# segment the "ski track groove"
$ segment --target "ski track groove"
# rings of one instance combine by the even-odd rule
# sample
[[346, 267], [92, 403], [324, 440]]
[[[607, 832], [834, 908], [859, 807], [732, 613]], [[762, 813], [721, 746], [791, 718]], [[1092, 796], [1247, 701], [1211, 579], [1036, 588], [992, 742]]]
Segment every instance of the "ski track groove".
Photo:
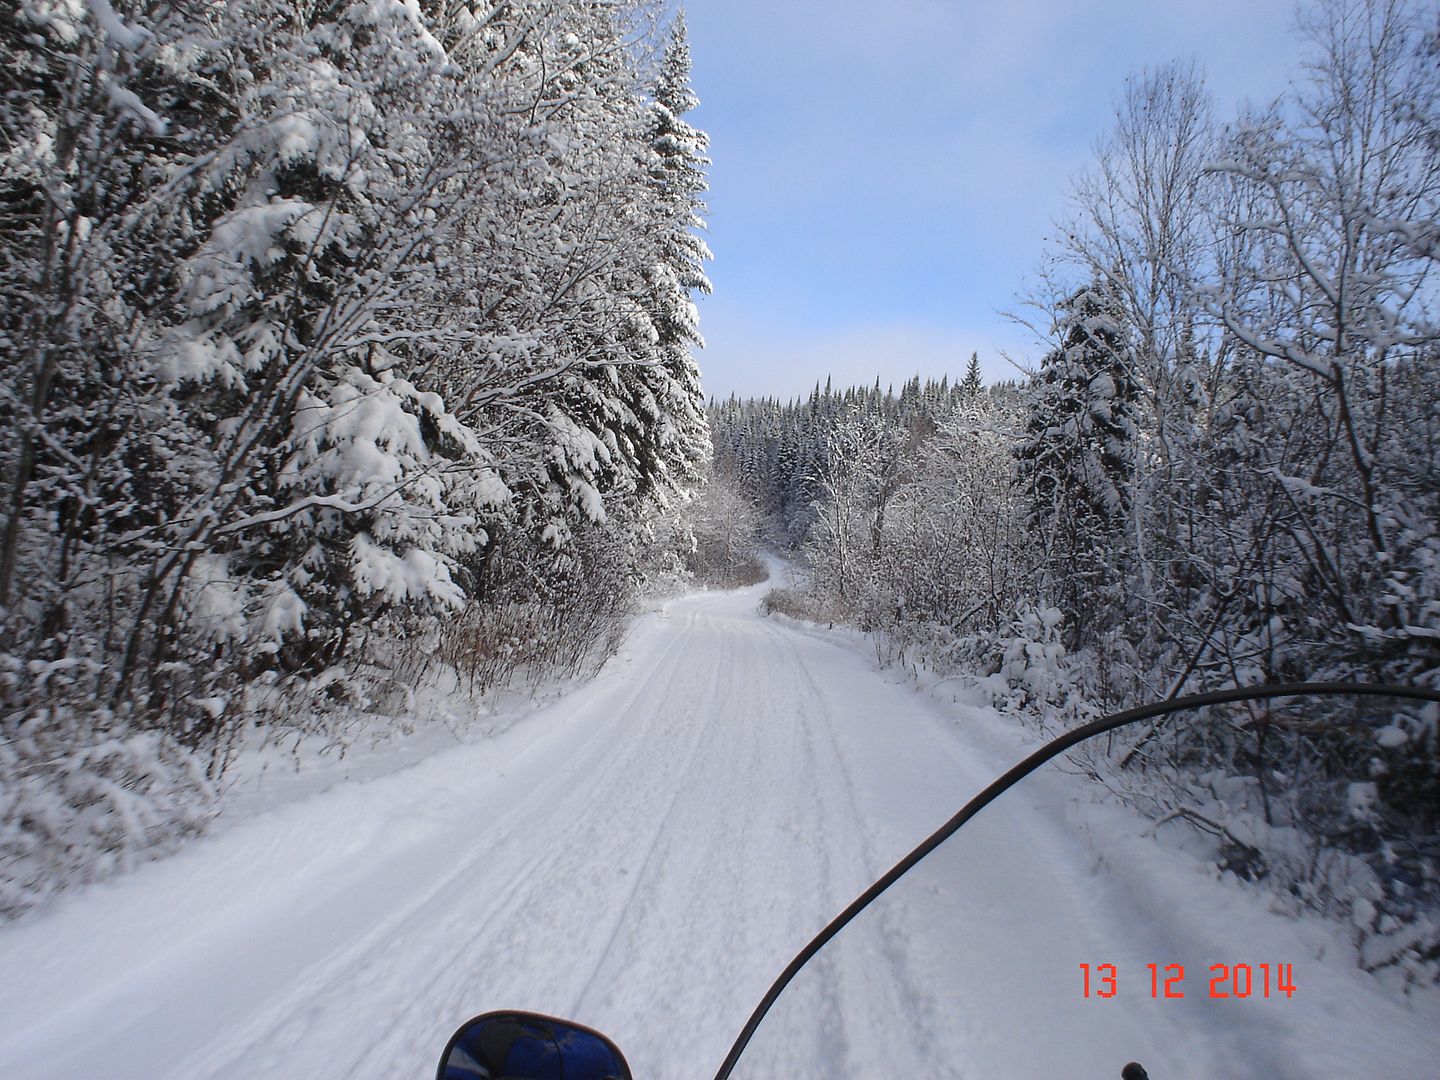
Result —
[[[655, 870], [658, 854], [676, 810], [687, 791], [684, 783], [676, 783], [664, 813], [657, 816], [639, 869], [631, 875], [631, 885], [622, 904], [615, 908], [609, 933], [590, 975], [575, 1000], [569, 1015], [585, 1015], [585, 1002], [603, 972], [610, 963], [616, 944], [641, 893], [642, 885], [648, 885]], [[693, 770], [700, 744], [708, 727], [715, 721], [712, 713], [691, 737], [682, 772], [687, 777]], [[696, 617], [692, 614], [687, 617], [687, 629], [696, 629]], [[665, 690], [673, 689], [673, 680], [667, 680]], [[686, 652], [693, 652], [692, 642]], [[673, 665], [667, 669], [673, 671]]]
[[[562, 845], [547, 846], [541, 858], [530, 863], [528, 871], [516, 877], [500, 902], [488, 911], [485, 920], [471, 920], [476, 927], [463, 950], [456, 950], [452, 959], [430, 982], [436, 988], [446, 984], [446, 977], [467, 963], [467, 958], [515, 954], [523, 945], [524, 918], [515, 917], [530, 908], [535, 884], [548, 885], [558, 877], [563, 890], [574, 851]], [[557, 776], [550, 785], [568, 793], [577, 790], [584, 792], [584, 800], [575, 811], [556, 815], [553, 805], [542, 816], [588, 823], [595, 832], [594, 822], [602, 816], [596, 812], [611, 801], [605, 787], [562, 784]], [[637, 713], [650, 720], [649, 714], [635, 707], [654, 692], [653, 680], [636, 681], [605, 725], [596, 724], [591, 742], [613, 734], [609, 729]], [[602, 767], [634, 750], [621, 739], [609, 739], [598, 762], [589, 762], [579, 755], [571, 760], [583, 762], [569, 770], [573, 773], [606, 772]], [[677, 635], [660, 657], [656, 668], [669, 668], [676, 654], [691, 650], [692, 644], [686, 637]], [[614, 922], [622, 921], [627, 902], [612, 906]], [[546, 791], [534, 792], [530, 801], [544, 804], [550, 793]], [[419, 1014], [424, 1007], [417, 1003], [410, 1011]], [[623, 776], [628, 770], [617, 767], [615, 771]], [[625, 834], [611, 829], [610, 836]], [[568, 794], [561, 799], [562, 804], [570, 799]], [[575, 1011], [567, 1015], [584, 1015]]]
[[[775, 911], [733, 902], [745, 895], [742, 888], [728, 902], [717, 904], [715, 882], [739, 883], [755, 875], [757, 862], [783, 866], [798, 887], [785, 893], [799, 897], [814, 894], [815, 872], [795, 879], [798, 853], [820, 868], [818, 884], [827, 884], [828, 846], [817, 843], [821, 815], [809, 812], [789, 815], [784, 822], [769, 820], [752, 806], [737, 820], [722, 811], [720, 842], [708, 843], [701, 865], [693, 865], [707, 827], [741, 775], [783, 773], [765, 788], [787, 792], [810, 790], [804, 779], [814, 773], [801, 764], [810, 749], [798, 736], [789, 705], [794, 678], [788, 664], [776, 667], [768, 638], [757, 656], [753, 634], [738, 634], [723, 621], [701, 617], [695, 625], [720, 634], [715, 692], [724, 694], [733, 715], [744, 715], [753, 707], [757, 723], [719, 726], [713, 715], [698, 733], [695, 747], [687, 771], [675, 778], [680, 788], [645, 869], [649, 887], [637, 889], [609, 950], [623, 941], [634, 952], [645, 952], [644, 930], [675, 919], [675, 910], [686, 910], [683, 931], [712, 944], [690, 952], [696, 974], [728, 986], [739, 974], [731, 945], [754, 944], [747, 924]], [[757, 967], [753, 995], [732, 995], [725, 1009], [707, 1009], [705, 1017], [687, 1017], [672, 1003], [694, 995], [694, 987], [663, 972], [647, 973], [679, 1024], [687, 1025], [700, 1060], [717, 1064], [752, 1003], [761, 994], [768, 964], [778, 966], [788, 959], [788, 943]], [[645, 1039], [641, 1058], [662, 1047]], [[789, 852], [799, 838], [809, 839], [802, 852]], [[762, 684], [770, 694], [750, 700]], [[722, 1022], [733, 1005], [733, 1023]], [[815, 801], [807, 797], [800, 805], [809, 809]], [[736, 641], [747, 646], [737, 658]]]
[[[921, 984], [913, 975], [902, 935], [895, 927], [891, 909], [882, 901], [863, 912], [842, 934], [863, 932], [871, 922], [877, 935], [880, 956], [890, 976], [882, 981], [891, 1005], [890, 1014], [904, 1019], [908, 1035], [903, 1044], [914, 1049], [918, 1063], [938, 1061], [931, 1032], [940, 1030], [939, 1018], [931, 1001], [916, 989]], [[882, 856], [878, 854], [873, 825], [874, 815], [863, 812], [854, 776], [844, 757], [832, 717], [837, 713], [830, 696], [799, 657], [799, 650], [791, 640], [784, 643], [814, 699], [825, 705], [820, 727], [855, 828], [865, 881], [836, 907], [837, 913], [924, 837], [919, 835], [905, 842], [905, 849]], [[867, 1006], [867, 987], [855, 992], [848, 979], [838, 985], [852, 989], [850, 1016], [863, 1015]], [[876, 1063], [861, 1060], [852, 1075], [872, 1075]], [[885, 723], [885, 717], [870, 717], [872, 723]]]
[[[508, 819], [519, 818], [522, 825], [535, 809], [543, 811], [554, 789], [584, 792], [584, 802], [576, 812], [558, 815], [569, 820], [587, 820], [591, 811], [607, 800], [603, 788], [560, 784], [561, 776], [552, 775], [547, 789], [535, 789], [493, 824], [496, 840], [488, 846], [474, 846], [431, 887], [387, 916], [357, 941], [297, 974], [284, 995], [255, 1018], [253, 1025], [223, 1046], [208, 1046], [176, 1072], [177, 1076], [225, 1075], [231, 1068], [252, 1068], [268, 1057], [270, 1048], [294, 1044], [285, 1032], [305, 1028], [312, 1003], [340, 1000], [359, 983], [388, 982], [394, 971], [369, 962], [377, 950], [406, 936], [397, 932], [446, 898], [456, 884], [515, 842], [502, 827]], [[426, 990], [442, 987], [453, 972], [467, 964], [467, 957], [505, 951], [507, 931], [499, 930], [499, 948], [481, 948], [479, 943], [494, 941], [498, 929], [523, 925], [511, 917], [521, 908], [536, 883], [553, 879], [568, 853], [558, 846], [544, 848], [539, 859], [521, 861], [522, 871], [511, 877], [493, 898], [484, 918], [451, 919], [450, 923], [471, 929], [459, 942], [447, 935], [441, 942], [465, 947], [450, 948], [450, 958], [436, 966], [424, 984]], [[585, 752], [606, 736], [609, 723], [595, 724], [561, 766], [567, 775], [587, 770], [593, 765]], [[653, 691], [648, 679], [633, 683], [619, 713], [626, 716], [640, 699]], [[358, 1048], [347, 1076], [361, 1076], [379, 1042]], [[603, 744], [599, 765], [625, 753], [625, 743], [612, 739]], [[686, 637], [676, 635], [660, 658], [661, 665], [691, 644]], [[400, 1004], [400, 1018], [420, 1014], [427, 1008], [423, 999]], [[384, 1041], [386, 1031], [377, 1028], [375, 1038]], [[408, 968], [417, 966], [413, 958], [406, 958]], [[552, 805], [544, 816], [551, 817], [556, 808]]]

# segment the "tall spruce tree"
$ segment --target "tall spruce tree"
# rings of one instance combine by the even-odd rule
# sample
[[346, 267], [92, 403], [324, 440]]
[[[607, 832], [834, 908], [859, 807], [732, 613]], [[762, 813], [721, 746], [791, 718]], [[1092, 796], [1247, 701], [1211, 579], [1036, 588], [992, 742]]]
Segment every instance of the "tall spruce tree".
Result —
[[1081, 288], [1060, 305], [1060, 347], [1046, 355], [1040, 372], [1029, 388], [1026, 436], [1016, 448], [1017, 479], [1028, 508], [1029, 527], [1045, 546], [1042, 575], [1045, 592], [1060, 605], [1067, 622], [1067, 643], [1073, 647], [1109, 621], [1104, 613], [1117, 594], [1126, 527], [1131, 510], [1138, 421], [1136, 384], [1127, 336], [1116, 301], [1102, 283]]
[[959, 387], [960, 394], [965, 398], [973, 400], [979, 397], [984, 388], [978, 358], [978, 352], [973, 352], [967, 366], [966, 373]]
[[699, 233], [704, 224], [708, 136], [683, 119], [699, 102], [691, 87], [691, 58], [683, 9], [672, 19], [669, 41], [653, 86], [648, 119], [651, 156], [649, 174], [656, 224], [657, 247], [653, 264], [648, 268], [649, 314], [654, 329], [657, 366], [648, 370], [646, 382], [656, 404], [657, 455], [690, 475], [711, 453], [699, 369], [691, 349], [703, 345], [693, 293], [708, 294], [712, 288], [702, 265], [713, 256]]

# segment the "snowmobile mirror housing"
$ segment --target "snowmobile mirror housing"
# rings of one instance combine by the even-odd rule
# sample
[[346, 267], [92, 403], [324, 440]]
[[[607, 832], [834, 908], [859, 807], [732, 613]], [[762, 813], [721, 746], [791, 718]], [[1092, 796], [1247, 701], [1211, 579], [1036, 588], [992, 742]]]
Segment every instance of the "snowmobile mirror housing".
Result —
[[575, 1023], [535, 1013], [519, 1012], [492, 1012], [477, 1016], [460, 1027], [447, 1044], [438, 1067], [437, 1080], [480, 1080], [494, 1077], [503, 1080], [632, 1080], [630, 1070], [619, 1048], [604, 1035]]

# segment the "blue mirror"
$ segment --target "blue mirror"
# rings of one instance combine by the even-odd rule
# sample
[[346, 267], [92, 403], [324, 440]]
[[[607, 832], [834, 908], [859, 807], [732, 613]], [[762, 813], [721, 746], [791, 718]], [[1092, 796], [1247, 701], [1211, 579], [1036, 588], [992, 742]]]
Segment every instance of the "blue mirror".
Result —
[[619, 1049], [602, 1034], [576, 1024], [536, 1014], [517, 1012], [494, 1012], [470, 1020], [455, 1033], [443, 1054], [436, 1080], [622, 1080], [631, 1080], [630, 1071]]

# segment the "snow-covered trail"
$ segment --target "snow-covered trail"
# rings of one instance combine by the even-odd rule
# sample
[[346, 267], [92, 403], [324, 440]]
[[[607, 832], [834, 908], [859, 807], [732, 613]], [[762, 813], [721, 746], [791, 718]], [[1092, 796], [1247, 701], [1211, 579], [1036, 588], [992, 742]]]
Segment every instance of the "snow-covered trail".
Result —
[[[571, 1017], [612, 1034], [640, 1080], [710, 1077], [758, 997], [792, 954], [853, 896], [1018, 755], [998, 723], [977, 709], [973, 730], [959, 730], [922, 695], [886, 680], [857, 651], [756, 615], [760, 589], [688, 596], [641, 620], [624, 650], [594, 682], [490, 742], [454, 748], [382, 779], [352, 782], [250, 819], [123, 879], [76, 896], [46, 915], [0, 931], [0, 1077], [425, 1077], [456, 1023], [488, 1008], [523, 1008]], [[1175, 873], [1130, 874], [1103, 866], [1064, 821], [1076, 784], [1058, 774], [1008, 805], [866, 924], [782, 1003], [775, 1030], [816, 1029], [756, 1053], [829, 1062], [840, 1075], [1113, 1077], [1130, 1056], [1145, 1061], [1154, 1077], [1377, 1075], [1340, 1056], [1347, 1030], [1386, 1030], [1392, 1063], [1421, 1076], [1434, 1056], [1435, 1013], [1379, 1001], [1342, 961], [1301, 975], [1320, 1007], [1271, 1002], [1267, 1029], [1252, 1031], [1254, 1013], [1217, 1015], [1080, 1000], [1077, 960], [1119, 964], [1137, 985], [1147, 961], [1209, 961], [1311, 960], [1246, 950], [1314, 949], [1279, 920], [1236, 920], [1221, 883], [1197, 881], [1211, 920], [1173, 912]], [[1160, 854], [1119, 825], [1116, 853]]]

